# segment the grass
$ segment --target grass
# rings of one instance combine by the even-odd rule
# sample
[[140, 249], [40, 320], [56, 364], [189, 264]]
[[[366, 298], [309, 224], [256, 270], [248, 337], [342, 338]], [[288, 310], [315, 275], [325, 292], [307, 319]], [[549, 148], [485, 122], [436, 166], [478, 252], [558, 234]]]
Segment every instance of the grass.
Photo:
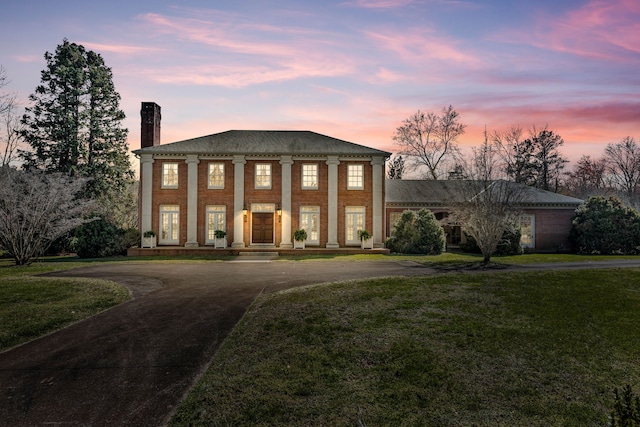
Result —
[[91, 316], [108, 308], [130, 299], [127, 289], [115, 283], [104, 280], [44, 277], [37, 276], [37, 274], [87, 265], [85, 263], [71, 262], [56, 262], [36, 263], [28, 267], [11, 266], [12, 261], [2, 260], [0, 264], [0, 351], [1, 351], [54, 331], [72, 323]]
[[640, 385], [640, 339], [640, 269], [513, 273], [447, 274], [427, 277], [379, 279], [300, 288], [259, 298], [216, 354], [207, 372], [174, 414], [171, 425], [251, 426], [314, 425], [349, 426], [605, 426], [613, 403], [613, 388], [629, 384], [637, 390]]
[[[310, 255], [282, 256], [278, 259], [285, 260], [311, 262], [316, 261], [320, 262], [328, 260], [351, 261], [412, 261], [432, 266], [444, 266], [455, 267], [482, 263], [482, 255], [455, 251], [451, 251], [437, 255], [371, 254], [352, 254]], [[554, 253], [548, 254], [527, 254], [511, 256], [492, 256], [491, 262], [498, 265], [503, 264], [509, 265], [545, 263], [578, 262], [596, 262], [629, 259], [639, 259], [638, 255], [585, 255]]]

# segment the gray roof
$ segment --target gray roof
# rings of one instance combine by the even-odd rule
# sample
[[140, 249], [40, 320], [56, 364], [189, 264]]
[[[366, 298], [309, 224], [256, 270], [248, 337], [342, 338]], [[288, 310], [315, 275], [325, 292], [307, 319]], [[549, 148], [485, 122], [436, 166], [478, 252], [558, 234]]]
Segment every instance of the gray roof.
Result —
[[[386, 180], [385, 200], [387, 204], [432, 207], [445, 207], [452, 202], [452, 198], [459, 202], [464, 192], [460, 189], [468, 182], [463, 180]], [[526, 206], [557, 206], [576, 207], [583, 203], [583, 200], [512, 182], [500, 181], [509, 185], [521, 186], [524, 191], [519, 205]]]
[[367, 147], [309, 131], [240, 130], [232, 130], [224, 132], [176, 142], [138, 149], [133, 152], [137, 154], [193, 154], [226, 155], [295, 155], [303, 156], [318, 155], [324, 156], [331, 155], [354, 156], [382, 156], [389, 157], [391, 153]]

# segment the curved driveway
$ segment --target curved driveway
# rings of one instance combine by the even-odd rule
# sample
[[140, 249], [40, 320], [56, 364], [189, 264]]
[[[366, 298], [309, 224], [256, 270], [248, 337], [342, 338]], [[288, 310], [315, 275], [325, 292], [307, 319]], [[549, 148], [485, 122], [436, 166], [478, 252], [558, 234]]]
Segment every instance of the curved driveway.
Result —
[[[44, 337], [0, 354], [0, 426], [32, 426], [45, 425], [68, 426], [156, 426], [165, 424], [175, 408], [207, 366], [218, 347], [258, 295], [304, 285], [370, 277], [431, 274], [435, 271], [412, 262], [302, 262], [285, 261], [269, 263], [259, 262], [161, 263], [99, 265], [62, 272], [59, 276], [98, 277], [117, 281], [129, 286], [135, 298], [131, 301]], [[640, 266], [640, 260], [618, 262], [557, 264], [513, 267], [508, 269], [519, 270]]]
[[94, 277], [114, 280], [129, 286], [135, 299], [44, 337], [0, 354], [0, 426], [72, 425], [95, 426], [156, 426], [165, 424], [178, 403], [206, 368], [217, 348], [260, 293], [270, 293], [293, 287], [311, 284], [369, 277], [427, 274], [434, 271], [413, 263], [381, 262], [243, 262], [115, 264], [94, 266], [61, 272], [60, 276]]

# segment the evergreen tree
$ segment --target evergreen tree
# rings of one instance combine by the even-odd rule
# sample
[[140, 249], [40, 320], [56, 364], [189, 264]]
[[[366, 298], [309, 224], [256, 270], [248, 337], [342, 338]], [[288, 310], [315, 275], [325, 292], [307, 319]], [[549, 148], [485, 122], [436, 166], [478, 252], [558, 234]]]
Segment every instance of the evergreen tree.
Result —
[[57, 46], [55, 53], [44, 53], [47, 66], [41, 73], [41, 83], [29, 98], [32, 104], [21, 119], [24, 126], [21, 135], [32, 150], [20, 152], [26, 169], [37, 169], [50, 173], [57, 172], [91, 179], [85, 191], [85, 196], [101, 200], [104, 206], [112, 206], [121, 195], [125, 194], [133, 179], [133, 173], [128, 155], [127, 130], [121, 126], [126, 114], [119, 108], [120, 96], [115, 90], [111, 70], [100, 55], [65, 39], [62, 44]]

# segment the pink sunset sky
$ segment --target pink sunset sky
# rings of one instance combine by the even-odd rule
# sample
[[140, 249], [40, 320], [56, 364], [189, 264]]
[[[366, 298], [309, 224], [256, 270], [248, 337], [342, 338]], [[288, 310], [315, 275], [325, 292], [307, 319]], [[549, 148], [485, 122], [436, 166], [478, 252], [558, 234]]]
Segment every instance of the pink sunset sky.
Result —
[[40, 73], [45, 67], [44, 52], [53, 52], [64, 38], [100, 53], [113, 72], [116, 89], [121, 95], [131, 150], [139, 148], [140, 102], [155, 101], [162, 107], [162, 142], [166, 143], [233, 129], [286, 129], [309, 130], [392, 152], [398, 151], [391, 139], [400, 122], [418, 110], [437, 112], [451, 104], [469, 127], [460, 142], [466, 147], [481, 143], [483, 130], [502, 130], [517, 124], [525, 129], [547, 125], [566, 140], [562, 151], [573, 163], [583, 154], [599, 157], [607, 144], [628, 136], [640, 138], [640, 2], [636, 0], [474, 1], [455, 0], [215, 1], [113, 1], [107, 2], [24, 0], [3, 5], [0, 20], [0, 62], [11, 81], [10, 86], [25, 106], [40, 81]]

